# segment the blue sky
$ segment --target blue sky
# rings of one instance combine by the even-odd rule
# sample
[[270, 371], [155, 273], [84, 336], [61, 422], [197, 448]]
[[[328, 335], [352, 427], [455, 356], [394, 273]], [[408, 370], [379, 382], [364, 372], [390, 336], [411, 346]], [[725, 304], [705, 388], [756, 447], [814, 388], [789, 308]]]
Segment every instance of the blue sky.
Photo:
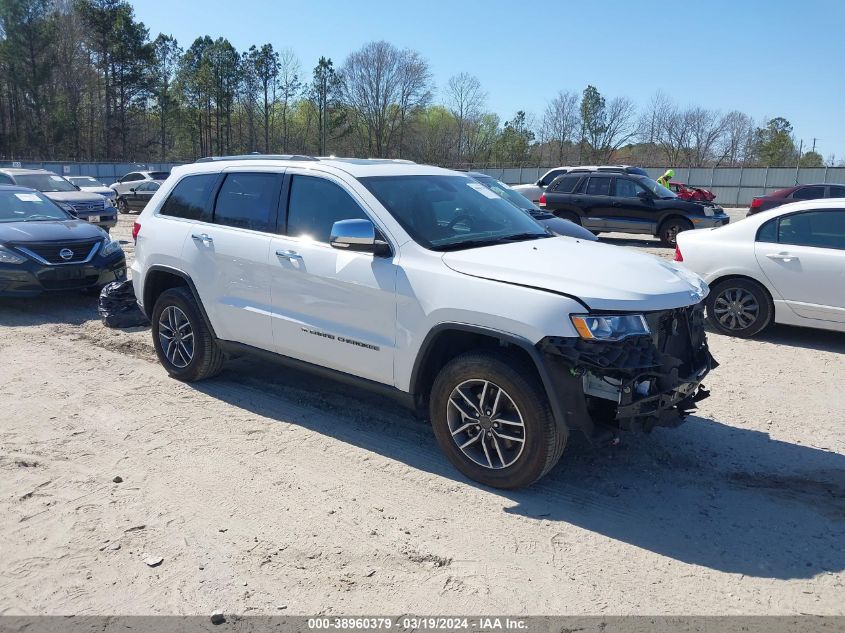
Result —
[[414, 48], [429, 60], [438, 89], [454, 74], [464, 71], [477, 75], [488, 94], [488, 109], [507, 119], [519, 108], [540, 117], [548, 101], [560, 90], [581, 90], [591, 82], [607, 97], [623, 95], [644, 106], [658, 89], [682, 105], [694, 104], [720, 110], [739, 109], [756, 118], [782, 116], [790, 120], [807, 148], [818, 137], [817, 149], [826, 159], [830, 153], [845, 159], [845, 62], [845, 0], [724, 0], [691, 2], [519, 0], [426, 0], [421, 2], [370, 0], [134, 0], [136, 14], [155, 35], [160, 32], [173, 34], [185, 48], [199, 35], [224, 36], [239, 50], [265, 42], [295, 51], [308, 78], [320, 55], [331, 57], [339, 67], [347, 53], [372, 40], [385, 39], [400, 47]]

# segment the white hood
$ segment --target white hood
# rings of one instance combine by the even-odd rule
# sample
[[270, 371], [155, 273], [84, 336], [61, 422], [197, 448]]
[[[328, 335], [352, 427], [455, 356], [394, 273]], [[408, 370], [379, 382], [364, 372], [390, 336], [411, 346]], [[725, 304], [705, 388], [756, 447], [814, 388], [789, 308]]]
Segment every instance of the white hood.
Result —
[[451, 269], [468, 275], [556, 292], [576, 297], [595, 310], [643, 311], [669, 309], [698, 303], [709, 292], [706, 284], [696, 275], [654, 256], [636, 253], [622, 247], [561, 237], [554, 237], [445, 253], [442, 260]]

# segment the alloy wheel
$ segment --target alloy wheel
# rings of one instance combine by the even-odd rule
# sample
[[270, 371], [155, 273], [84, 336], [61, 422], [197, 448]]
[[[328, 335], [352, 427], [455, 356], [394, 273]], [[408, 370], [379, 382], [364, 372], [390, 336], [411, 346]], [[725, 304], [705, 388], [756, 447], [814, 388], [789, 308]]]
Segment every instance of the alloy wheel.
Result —
[[522, 454], [526, 440], [524, 419], [516, 404], [506, 391], [494, 383], [483, 379], [470, 379], [461, 383], [453, 389], [447, 404], [447, 422], [452, 439], [464, 455], [480, 466], [495, 470], [507, 468], [516, 462]]
[[161, 313], [158, 324], [158, 334], [161, 347], [167, 360], [179, 369], [187, 367], [193, 358], [194, 352], [194, 334], [189, 319], [182, 310], [174, 305], [169, 305]]
[[727, 288], [718, 295], [713, 304], [713, 311], [716, 318], [722, 326], [729, 330], [743, 330], [753, 325], [760, 313], [760, 306], [755, 296], [747, 290], [742, 288]]

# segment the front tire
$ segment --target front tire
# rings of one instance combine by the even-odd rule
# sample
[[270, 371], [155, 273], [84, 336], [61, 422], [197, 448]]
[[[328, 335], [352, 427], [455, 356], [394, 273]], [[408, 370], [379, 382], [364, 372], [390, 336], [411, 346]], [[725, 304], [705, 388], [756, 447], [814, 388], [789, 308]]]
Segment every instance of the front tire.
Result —
[[120, 214], [128, 214], [130, 211], [129, 206], [127, 202], [124, 198], [121, 197], [117, 199], [117, 209]]
[[677, 234], [683, 231], [690, 230], [694, 228], [691, 222], [678, 218], [672, 218], [662, 223], [658, 231], [658, 237], [665, 246], [675, 247], [677, 243]]
[[224, 358], [223, 353], [203, 318], [192, 294], [187, 287], [176, 287], [164, 291], [155, 302], [151, 319], [154, 347], [160, 362], [171, 376], [181, 381], [190, 382], [200, 381], [213, 376], [220, 372]]
[[735, 278], [722, 281], [712, 286], [705, 302], [707, 319], [712, 328], [722, 334], [744, 338], [753, 337], [765, 329], [771, 322], [774, 310], [770, 296], [764, 287], [756, 281], [744, 278]]
[[442, 450], [453, 465], [466, 476], [487, 486], [509, 489], [527, 486], [545, 475], [559, 460], [567, 441], [568, 431], [555, 423], [546, 395], [532, 366], [518, 357], [478, 351], [461, 354], [445, 365], [434, 381], [430, 399], [430, 415], [435, 436]]

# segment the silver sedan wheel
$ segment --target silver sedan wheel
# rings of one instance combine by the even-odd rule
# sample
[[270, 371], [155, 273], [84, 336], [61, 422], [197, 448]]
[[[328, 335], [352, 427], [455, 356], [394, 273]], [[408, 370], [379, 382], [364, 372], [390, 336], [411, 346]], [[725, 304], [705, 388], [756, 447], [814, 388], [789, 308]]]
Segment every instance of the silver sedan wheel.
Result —
[[524, 449], [526, 438], [524, 420], [514, 401], [501, 387], [489, 381], [480, 379], [470, 379], [461, 383], [452, 391], [447, 404], [447, 422], [452, 439], [464, 455], [480, 466], [495, 470], [507, 468], [518, 460]]
[[172, 305], [165, 308], [162, 312], [159, 319], [159, 342], [166, 358], [177, 368], [185, 368], [190, 364], [194, 353], [194, 335], [190, 322], [184, 312], [178, 307]]
[[760, 315], [760, 306], [754, 295], [746, 289], [740, 288], [727, 288], [716, 297], [713, 306], [713, 310], [716, 318], [722, 326], [729, 330], [743, 330], [753, 325]]

